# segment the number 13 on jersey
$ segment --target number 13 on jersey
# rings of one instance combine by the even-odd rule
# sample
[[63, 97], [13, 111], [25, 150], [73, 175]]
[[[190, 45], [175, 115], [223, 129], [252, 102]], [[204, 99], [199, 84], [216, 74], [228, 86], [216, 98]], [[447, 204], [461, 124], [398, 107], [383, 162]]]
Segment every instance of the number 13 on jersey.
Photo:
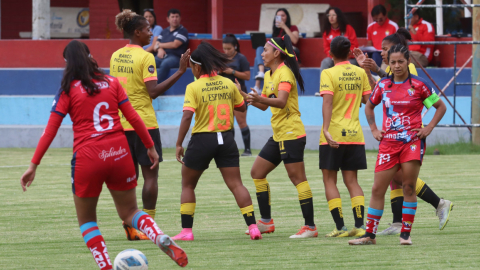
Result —
[[[215, 120], [215, 116], [222, 122], [217, 124], [218, 129], [223, 131], [228, 130], [231, 128], [230, 114], [230, 108], [228, 104], [219, 104], [216, 108], [212, 105], [208, 105], [209, 117], [209, 123], [208, 128], [211, 132], [215, 130], [215, 126], [214, 124]], [[226, 124], [221, 124], [224, 122]]]

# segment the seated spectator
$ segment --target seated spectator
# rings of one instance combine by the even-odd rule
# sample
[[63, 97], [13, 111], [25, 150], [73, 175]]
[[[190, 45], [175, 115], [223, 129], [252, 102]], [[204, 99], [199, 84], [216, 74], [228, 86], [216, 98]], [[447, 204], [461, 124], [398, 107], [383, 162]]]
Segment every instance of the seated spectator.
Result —
[[150, 28], [153, 34], [151, 38], [150, 39], [150, 44], [146, 45], [143, 47], [145, 51], [153, 53], [154, 55], [156, 54], [155, 47], [156, 42], [158, 37], [163, 29], [162, 28], [161, 26], [157, 25], [156, 18], [156, 16], [153, 9], [144, 9], [144, 14], [142, 15], [146, 18], [150, 25]]
[[[421, 41], [425, 42], [430, 41], [435, 41], [435, 31], [432, 24], [424, 20], [423, 19], [420, 12], [420, 9], [418, 9], [412, 14], [413, 16], [411, 19], [410, 24], [408, 28], [412, 37], [412, 41]], [[410, 45], [409, 48], [411, 56], [415, 58], [423, 67], [426, 67], [433, 57], [433, 51], [434, 45]], [[415, 61], [411, 61], [418, 69], [419, 67]]]
[[[351, 51], [359, 46], [356, 34], [354, 29], [347, 22], [347, 20], [344, 14], [339, 8], [335, 7], [330, 7], [326, 12], [326, 19], [322, 27], [323, 37], [324, 51], [327, 56], [326, 58], [322, 60], [320, 74], [322, 70], [323, 70], [334, 66], [334, 62], [330, 53], [330, 44], [333, 39], [338, 36], [344, 36], [350, 41], [351, 45]], [[349, 61], [351, 64], [358, 65], [353, 54], [350, 54]]]
[[171, 68], [178, 68], [181, 55], [188, 49], [188, 31], [180, 24], [181, 20], [180, 11], [176, 9], [169, 9], [167, 16], [167, 20], [170, 26], [162, 30], [161, 34], [158, 36], [156, 45], [157, 55], [155, 58], [158, 71], [158, 83], [160, 83], [167, 79]]
[[368, 53], [369, 57], [373, 59], [376, 62], [377, 66], [381, 66], [382, 62], [381, 52], [382, 48], [381, 44], [385, 37], [394, 33], [398, 30], [398, 25], [394, 22], [390, 20], [386, 17], [386, 8], [382, 5], [378, 5], [372, 8], [371, 15], [374, 22], [370, 24], [367, 28], [367, 46], [372, 46], [380, 51], [376, 52]]
[[[288, 11], [284, 8], [280, 8], [276, 11], [276, 15], [273, 22], [272, 33], [272, 37], [281, 37], [285, 35], [289, 36], [292, 42], [294, 51], [297, 56], [297, 60], [300, 52], [296, 46], [298, 42], [299, 38], [299, 31], [297, 25], [291, 25], [291, 19]], [[260, 95], [261, 87], [261, 82], [264, 78], [265, 69], [261, 55], [263, 52], [263, 47], [258, 47], [256, 50], [256, 55], [254, 65], [254, 74], [256, 74], [255, 78], [256, 80], [255, 89]]]

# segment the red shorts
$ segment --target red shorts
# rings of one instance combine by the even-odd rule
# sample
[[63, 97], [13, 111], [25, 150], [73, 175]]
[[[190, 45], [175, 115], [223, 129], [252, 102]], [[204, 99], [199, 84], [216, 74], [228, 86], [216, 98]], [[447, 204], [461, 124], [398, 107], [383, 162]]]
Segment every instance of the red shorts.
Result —
[[137, 186], [137, 178], [132, 158], [126, 137], [123, 134], [112, 138], [107, 138], [83, 147], [74, 153], [71, 163], [72, 192], [79, 197], [98, 197], [102, 190], [103, 183], [106, 183], [108, 189], [119, 191], [129, 190]]
[[426, 147], [426, 143], [424, 139], [415, 139], [410, 142], [405, 144], [399, 141], [383, 141], [380, 143], [375, 170], [375, 172], [384, 171], [393, 168], [397, 164], [404, 163], [413, 160], [419, 160], [421, 165], [422, 163]]

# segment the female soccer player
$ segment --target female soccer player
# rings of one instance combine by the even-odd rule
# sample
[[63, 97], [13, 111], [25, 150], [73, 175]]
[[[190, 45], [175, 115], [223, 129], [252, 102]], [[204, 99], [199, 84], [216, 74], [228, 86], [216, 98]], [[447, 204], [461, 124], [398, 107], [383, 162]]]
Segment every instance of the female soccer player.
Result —
[[[359, 238], [349, 241], [349, 245], [376, 244], [375, 238], [379, 222], [383, 213], [385, 194], [389, 184], [397, 171], [401, 168], [403, 174], [402, 183], [404, 198], [402, 214], [402, 225], [400, 240], [400, 245], [412, 245], [410, 234], [417, 207], [417, 200], [415, 192], [415, 187], [425, 151], [425, 139], [442, 118], [446, 110], [446, 106], [429, 85], [421, 78], [410, 74], [408, 67], [410, 57], [408, 47], [398, 44], [390, 48], [387, 58], [393, 74], [381, 80], [375, 88], [365, 108], [365, 113], [373, 135], [380, 142], [370, 203], [368, 211], [366, 233]], [[427, 126], [423, 127], [421, 116], [423, 106], [428, 108], [432, 106], [437, 108], [432, 120]], [[382, 130], [378, 130], [375, 122], [374, 107], [382, 102], [384, 114]]]
[[131, 105], [118, 80], [103, 73], [94, 60], [90, 58], [85, 44], [78, 41], [71, 41], [66, 47], [63, 53], [66, 65], [59, 93], [55, 97], [47, 127], [39, 142], [29, 168], [23, 175], [20, 182], [24, 191], [30, 186], [35, 177], [36, 169], [55, 136], [64, 117], [69, 113], [73, 123], [74, 141], [71, 176], [74, 201], [81, 232], [85, 242], [100, 269], [113, 269], [109, 257], [104, 240], [97, 226], [96, 207], [103, 183], [105, 182], [113, 198], [119, 216], [126, 224], [147, 234], [149, 238], [183, 268], [188, 262], [185, 252], [160, 230], [154, 220], [146, 213], [138, 209], [135, 190], [137, 179], [131, 156], [118, 113], [119, 108], [132, 125], [146, 147], [148, 156], [152, 164], [152, 169], [158, 165], [159, 156], [144, 124]]
[[[402, 219], [403, 193], [401, 184], [402, 182], [402, 172], [400, 169], [394, 177], [390, 184], [391, 192], [390, 190], [391, 207], [393, 215], [393, 221], [388, 228], [377, 234], [378, 235], [396, 235], [400, 234], [402, 225], [401, 221]], [[451, 201], [439, 198], [436, 194], [422, 179], [418, 178], [416, 184], [416, 193], [418, 197], [430, 204], [436, 209], [436, 214], [439, 219], [439, 229], [443, 230], [448, 222], [450, 213], [453, 207], [453, 205]], [[400, 28], [397, 32], [384, 38], [382, 42], [382, 52], [381, 54], [385, 64], [389, 64], [387, 59], [389, 49], [395, 45], [400, 44], [408, 48], [407, 41], [411, 39], [410, 33], [404, 28]], [[365, 68], [369, 77], [369, 81], [373, 89], [376, 83], [371, 75], [370, 70], [375, 72], [382, 77], [385, 77], [392, 74], [389, 66], [387, 66], [385, 71], [378, 67], [373, 60], [366, 58], [359, 49], [355, 49], [354, 53], [359, 61], [362, 63], [361, 66]], [[410, 74], [417, 76], [417, 70], [412, 62], [408, 66]]]
[[[239, 152], [233, 137], [233, 109], [243, 112], [247, 109], [244, 100], [240, 94], [241, 89], [239, 84], [235, 85], [230, 79], [217, 75], [217, 71], [226, 70], [230, 61], [227, 55], [221, 53], [208, 43], [202, 42], [192, 54], [190, 60], [190, 64], [193, 74], [197, 80], [187, 86], [183, 110], [183, 115], [180, 126], [176, 147], [176, 158], [182, 164], [182, 190], [180, 211], [183, 230], [172, 239], [178, 240], [193, 241], [194, 237], [192, 230], [196, 202], [194, 190], [202, 173], [209, 167], [210, 161], [214, 159], [228, 187], [233, 194], [249, 229], [251, 239], [256, 240], [262, 238], [255, 222], [254, 211], [251, 198], [241, 179], [239, 167]], [[182, 145], [189, 128], [194, 114], [195, 114], [195, 123], [192, 131], [192, 135], [185, 156]]]
[[[366, 103], [370, 95], [371, 90], [366, 73], [363, 69], [353, 65], [348, 61], [351, 51], [351, 43], [346, 37], [338, 36], [333, 39], [330, 46], [330, 54], [336, 66], [322, 71], [320, 83], [320, 94], [323, 98], [323, 124], [320, 138], [319, 155], [319, 167], [322, 171], [326, 197], [328, 202], [329, 209], [337, 227], [325, 237], [333, 237], [361, 236], [365, 233], [364, 218], [364, 193], [358, 182], [357, 171], [367, 168], [364, 137], [359, 120], [359, 110], [361, 103]], [[352, 207], [355, 223], [354, 228], [349, 232], [344, 224], [341, 200], [337, 185], [337, 172], [341, 169], [344, 182], [350, 194]]]
[[[324, 21], [322, 30], [323, 36], [324, 51], [327, 57], [323, 59], [321, 64], [320, 71], [321, 72], [325, 69], [330, 68], [334, 66], [334, 62], [329, 53], [332, 41], [335, 37], [340, 36], [344, 36], [350, 41], [351, 45], [351, 50], [358, 48], [359, 44], [357, 38], [355, 30], [353, 28], [348, 22], [345, 15], [339, 8], [335, 7], [329, 7], [325, 13], [327, 14]], [[356, 60], [351, 53], [347, 59], [351, 64], [358, 65]]]
[[[162, 150], [159, 129], [152, 101], [170, 88], [183, 74], [187, 69], [189, 50], [182, 56], [179, 69], [167, 80], [157, 85], [157, 71], [153, 55], [145, 51], [142, 47], [149, 44], [152, 34], [149, 22], [145, 18], [129, 10], [124, 10], [116, 16], [116, 24], [118, 29], [126, 34], [130, 40], [130, 44], [118, 50], [112, 55], [110, 65], [110, 74], [118, 79], [126, 91], [132, 105], [144, 122], [154, 142], [156, 150], [159, 154], [159, 162], [162, 162]], [[125, 117], [120, 114], [122, 124], [129, 144], [136, 170], [138, 176], [138, 165], [140, 164], [144, 181], [142, 193], [143, 210], [153, 217], [155, 217], [158, 192], [158, 166], [152, 168], [152, 164], [147, 155], [147, 150], [141, 142], [139, 137]], [[128, 240], [145, 240], [149, 238], [124, 225], [125, 232]]]
[[[234, 82], [237, 78], [243, 92], [247, 92], [245, 81], [250, 79], [250, 65], [247, 59], [244, 55], [240, 53], [240, 46], [236, 37], [232, 34], [226, 34], [226, 36], [223, 40], [223, 51], [228, 57], [231, 61], [228, 65], [229, 68], [223, 71], [220, 75], [230, 79]], [[244, 144], [244, 152], [241, 156], [251, 156], [250, 141], [250, 131], [246, 121], [246, 117], [247, 111], [243, 112], [235, 110], [234, 115], [241, 130], [243, 140]]]
[[267, 142], [255, 160], [251, 171], [251, 175], [255, 184], [261, 216], [261, 219], [256, 222], [261, 233], [273, 233], [276, 227], [271, 217], [270, 194], [270, 188], [266, 177], [272, 171], [283, 161], [289, 177], [292, 182], [297, 188], [299, 200], [306, 226], [302, 226], [298, 233], [294, 234], [289, 238], [300, 238], [317, 237], [318, 233], [314, 221], [314, 213], [312, 193], [305, 174], [304, 157], [304, 151], [306, 143], [306, 133], [300, 117], [298, 102], [298, 93], [297, 83], [303, 93], [304, 89], [304, 82], [300, 72], [298, 63], [294, 54], [291, 39], [287, 34], [282, 37], [273, 38], [265, 44], [262, 58], [265, 66], [271, 69], [265, 75], [264, 88], [260, 97], [255, 91], [249, 94], [241, 93], [250, 104], [264, 111], [270, 106], [272, 114], [271, 122], [273, 131], [273, 136]]

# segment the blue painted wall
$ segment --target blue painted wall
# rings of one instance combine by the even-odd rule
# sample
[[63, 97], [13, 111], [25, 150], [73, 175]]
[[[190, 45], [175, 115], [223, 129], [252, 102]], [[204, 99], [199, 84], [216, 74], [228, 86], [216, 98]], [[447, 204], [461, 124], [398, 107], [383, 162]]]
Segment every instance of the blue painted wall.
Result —
[[[53, 96], [0, 96], [0, 125], [45, 125], [47, 124], [53, 99]], [[153, 101], [154, 108], [157, 110], [157, 119], [160, 125], [179, 125], [182, 116], [183, 96], [164, 96]], [[311, 126], [318, 126], [322, 125], [322, 97], [304, 96], [299, 98], [299, 105], [304, 125]], [[269, 109], [264, 112], [254, 107], [249, 107], [247, 115], [247, 123], [250, 125], [270, 125], [270, 121], [271, 113]], [[471, 97], [457, 97], [457, 109], [467, 122], [470, 123], [471, 115]], [[440, 123], [443, 124], [449, 124], [453, 123], [453, 110], [447, 104], [447, 113]], [[381, 105], [375, 108], [377, 124], [380, 128], [383, 114]], [[368, 126], [364, 113], [364, 105], [360, 110], [360, 122], [362, 126]], [[434, 115], [434, 108], [424, 117], [424, 123], [429, 123]], [[72, 123], [68, 114], [63, 123], [65, 125], [71, 125]], [[457, 116], [456, 123], [462, 123]]]
[[[0, 95], [54, 95], [59, 88], [62, 75], [64, 69], [0, 69]], [[305, 83], [305, 93], [302, 95], [314, 95], [319, 89], [319, 68], [304, 68], [301, 70]], [[449, 68], [433, 68], [427, 70], [441, 88], [450, 80], [453, 75], [453, 69]], [[187, 71], [173, 87], [167, 91], [165, 95], [183, 95], [188, 84], [193, 81], [193, 76], [189, 68]], [[465, 69], [456, 80], [459, 82], [471, 82], [471, 69]], [[471, 96], [471, 86], [457, 86], [457, 96]], [[247, 87], [253, 87], [255, 82], [253, 78], [255, 75], [252, 70], [250, 80], [246, 82]], [[450, 86], [446, 91], [447, 97], [453, 95], [453, 86]], [[423, 72], [419, 70], [419, 77], [427, 78]], [[172, 75], [175, 70], [172, 70], [171, 73]]]

